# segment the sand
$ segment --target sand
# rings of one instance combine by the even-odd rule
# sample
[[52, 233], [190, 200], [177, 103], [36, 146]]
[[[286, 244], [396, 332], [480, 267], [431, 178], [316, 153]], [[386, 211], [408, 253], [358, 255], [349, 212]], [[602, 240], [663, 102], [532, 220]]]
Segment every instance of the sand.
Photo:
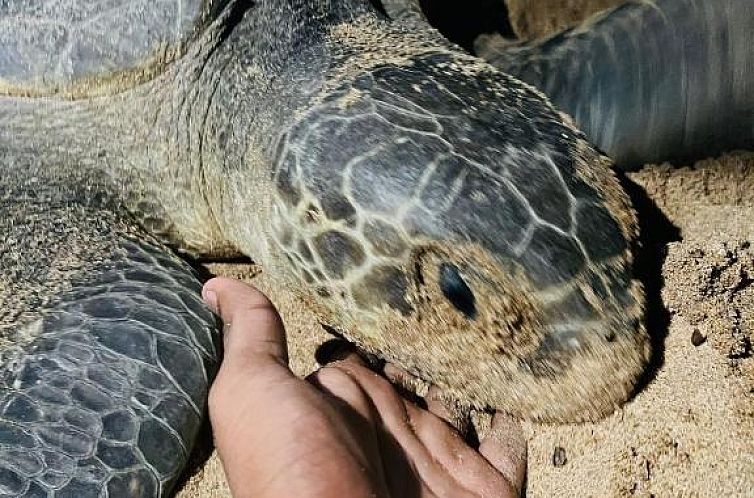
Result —
[[505, 0], [508, 10], [508, 16], [512, 27], [517, 36], [521, 38], [536, 38], [559, 31], [576, 23], [592, 14], [625, 2], [624, 0]]
[[[650, 286], [650, 300], [658, 299], [650, 321], [660, 355], [647, 385], [628, 404], [599, 423], [549, 427], [526, 423], [529, 452], [528, 496], [753, 496], [754, 484], [754, 360], [751, 355], [751, 332], [754, 328], [754, 251], [750, 245], [754, 236], [754, 155], [703, 162], [693, 168], [674, 170], [668, 167], [650, 167], [629, 177], [653, 202], [660, 212], [639, 209], [643, 223], [664, 226], [665, 230], [651, 230], [641, 258], [661, 264], [661, 272]], [[556, 466], [556, 453], [566, 464]], [[659, 235], [680, 240], [663, 241]]]
[[[656, 340], [658, 356], [646, 383], [632, 400], [606, 419], [596, 423], [553, 426], [525, 423], [529, 454], [527, 492], [528, 497], [573, 496], [579, 497], [754, 496], [754, 360], [751, 341], [754, 325], [754, 154], [742, 154], [704, 161], [691, 168], [650, 166], [624, 179], [640, 214], [644, 236], [639, 258], [649, 290], [650, 329]], [[302, 304], [282, 289], [270, 288], [253, 265], [209, 265], [214, 273], [240, 277], [255, 284], [270, 295], [282, 313], [289, 334], [292, 368], [301, 376], [315, 369], [314, 349], [328, 337]], [[214, 454], [187, 481], [179, 497], [230, 497], [219, 462]]]
[[[527, 497], [579, 497], [754, 496], [754, 361], [752, 341], [754, 323], [754, 153], [741, 153], [703, 161], [685, 169], [656, 164], [622, 178], [639, 214], [642, 230], [637, 272], [648, 289], [648, 327], [655, 343], [655, 359], [635, 397], [606, 419], [595, 423], [552, 426], [524, 423], [529, 453], [526, 492]], [[328, 337], [302, 304], [284, 290], [270, 287], [259, 269], [250, 265], [210, 265], [210, 271], [249, 280], [268, 294], [278, 306], [288, 329], [292, 369], [302, 376], [316, 368], [313, 351]], [[615, 0], [552, 0], [548, 2], [508, 0], [512, 24], [520, 36], [539, 36], [568, 25], [594, 11], [619, 2]], [[210, 451], [206, 442], [197, 453], [198, 464], [177, 495], [181, 497], [231, 497], [216, 453], [202, 463]]]

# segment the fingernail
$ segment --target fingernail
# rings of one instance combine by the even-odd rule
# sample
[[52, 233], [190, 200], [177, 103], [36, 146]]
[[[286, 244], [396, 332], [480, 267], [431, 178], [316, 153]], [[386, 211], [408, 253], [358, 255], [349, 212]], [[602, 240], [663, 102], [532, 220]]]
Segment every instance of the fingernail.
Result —
[[212, 311], [216, 314], [218, 314], [217, 294], [211, 290], [202, 290], [202, 297], [205, 302]]

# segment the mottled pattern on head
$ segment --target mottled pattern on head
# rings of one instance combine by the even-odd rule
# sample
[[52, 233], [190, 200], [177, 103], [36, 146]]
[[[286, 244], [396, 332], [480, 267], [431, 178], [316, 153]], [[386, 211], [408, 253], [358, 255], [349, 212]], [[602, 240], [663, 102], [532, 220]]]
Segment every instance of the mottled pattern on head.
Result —
[[[542, 96], [527, 86], [496, 74], [483, 64], [466, 65], [464, 57], [436, 50], [381, 65], [334, 71], [341, 86], [328, 92], [278, 144], [273, 216], [274, 244], [301, 281], [314, 288], [331, 321], [360, 332], [356, 340], [452, 391], [457, 390], [480, 406], [504, 402], [507, 409], [538, 418], [569, 418], [569, 403], [535, 403], [527, 396], [557, 383], [575, 399], [586, 365], [603, 361], [618, 373], [609, 381], [600, 381], [608, 399], [626, 396], [632, 377], [644, 363], [648, 346], [636, 347], [636, 333], [642, 313], [640, 285], [631, 282], [630, 242], [636, 232], [636, 220], [605, 159], [589, 147], [583, 136], [551, 108], [541, 106]], [[583, 417], [598, 416], [612, 409], [595, 396]], [[510, 392], [511, 378], [530, 377], [528, 392]]]

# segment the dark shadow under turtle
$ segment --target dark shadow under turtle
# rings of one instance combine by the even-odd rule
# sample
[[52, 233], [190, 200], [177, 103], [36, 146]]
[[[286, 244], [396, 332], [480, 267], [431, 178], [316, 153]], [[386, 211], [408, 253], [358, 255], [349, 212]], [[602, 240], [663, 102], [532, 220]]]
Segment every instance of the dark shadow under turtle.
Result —
[[[296, 290], [323, 322], [366, 350], [400, 366], [475, 407], [499, 409], [536, 420], [575, 421], [601, 417], [628, 398], [648, 359], [649, 343], [643, 324], [643, 294], [632, 273], [636, 219], [626, 196], [609, 169], [611, 164], [539, 91], [466, 54], [412, 16], [392, 22], [364, 0], [335, 0], [75, 2], [13, 0], [0, 4], [0, 276], [2, 379], [0, 386], [0, 491], [27, 496], [158, 495], [168, 493], [184, 466], [203, 418], [208, 386], [218, 362], [216, 321], [198, 297], [202, 278], [179, 254], [195, 257], [251, 256], [280, 284]], [[729, 0], [729, 25], [697, 33], [704, 40], [726, 32], [734, 42], [748, 16], [732, 16], [740, 2]], [[595, 24], [595, 38], [623, 32], [623, 12]], [[519, 47], [510, 51], [513, 70], [540, 60]], [[548, 66], [547, 78], [573, 78], [577, 87], [590, 77]], [[651, 82], [644, 63], [632, 65], [617, 56], [610, 64], [636, 70], [640, 82]], [[629, 140], [664, 141], [651, 133], [628, 126]], [[544, 46], [572, 47], [575, 31]], [[695, 1], [655, 1], [657, 12]], [[653, 107], [638, 115], [652, 117], [666, 110]], [[608, 129], [622, 144], [621, 126]], [[589, 30], [580, 49], [590, 54]], [[591, 120], [613, 119], [597, 111]], [[754, 79], [744, 72], [741, 89]], [[752, 92], [740, 101], [751, 106]]]

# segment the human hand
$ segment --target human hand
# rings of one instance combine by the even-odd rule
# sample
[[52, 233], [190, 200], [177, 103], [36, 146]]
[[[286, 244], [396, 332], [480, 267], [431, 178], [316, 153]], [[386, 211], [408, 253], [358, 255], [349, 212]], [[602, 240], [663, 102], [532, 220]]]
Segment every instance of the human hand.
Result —
[[252, 497], [515, 497], [522, 487], [525, 469], [525, 447], [519, 430], [500, 414], [495, 416], [491, 433], [504, 436], [483, 440], [478, 451], [473, 449], [442, 419], [432, 412], [443, 414], [439, 401], [427, 400], [429, 410], [422, 409], [398, 395], [387, 380], [368, 369], [356, 354], [327, 365], [304, 380], [297, 377], [289, 370], [285, 335], [282, 322], [271, 302], [259, 291], [236, 280], [216, 277], [205, 284], [202, 296], [223, 320], [225, 356], [209, 397], [209, 411], [216, 444], [234, 497]]

